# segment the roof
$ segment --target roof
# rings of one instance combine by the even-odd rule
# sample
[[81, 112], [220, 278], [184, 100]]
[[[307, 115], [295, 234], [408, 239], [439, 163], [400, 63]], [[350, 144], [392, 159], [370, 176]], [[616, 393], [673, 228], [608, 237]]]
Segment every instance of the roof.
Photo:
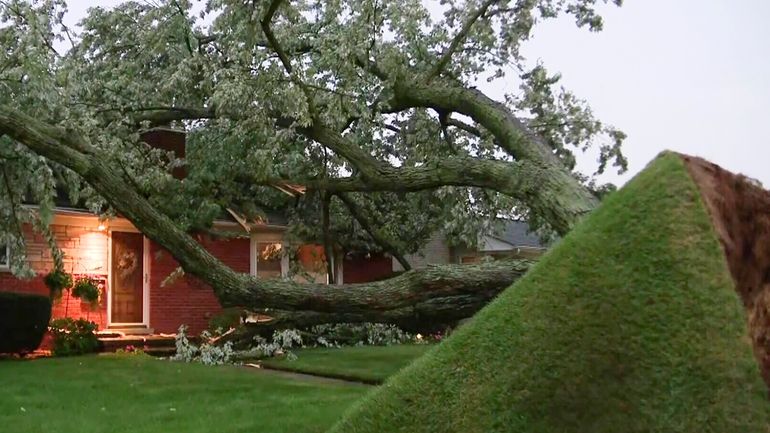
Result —
[[545, 248], [546, 246], [541, 241], [539, 236], [535, 233], [531, 231], [528, 223], [524, 221], [509, 221], [505, 224], [502, 233], [491, 236], [517, 247], [524, 247]]
[[260, 215], [250, 218], [236, 210], [229, 208], [228, 207], [221, 217], [223, 219], [227, 219], [238, 222], [246, 231], [250, 231], [252, 227], [269, 226], [286, 228], [289, 222], [287, 216], [277, 211], [267, 211], [260, 209]]
[[540, 236], [531, 231], [527, 222], [523, 221], [506, 220], [501, 231], [497, 233], [483, 236], [480, 240], [478, 250], [485, 252], [501, 252], [514, 250], [523, 248], [528, 249], [544, 249], [548, 246], [540, 240]]

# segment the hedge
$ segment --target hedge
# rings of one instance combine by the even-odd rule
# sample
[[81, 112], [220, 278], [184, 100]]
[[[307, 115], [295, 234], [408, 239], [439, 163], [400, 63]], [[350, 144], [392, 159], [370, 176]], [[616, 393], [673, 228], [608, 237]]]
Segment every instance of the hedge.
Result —
[[36, 350], [39, 346], [47, 329], [51, 314], [51, 299], [47, 296], [5, 292], [0, 292], [0, 353], [26, 353]]

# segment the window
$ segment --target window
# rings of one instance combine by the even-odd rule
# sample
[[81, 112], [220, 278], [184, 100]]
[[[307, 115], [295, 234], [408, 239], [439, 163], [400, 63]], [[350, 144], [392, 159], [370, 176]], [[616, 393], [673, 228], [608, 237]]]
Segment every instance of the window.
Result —
[[6, 244], [0, 244], [0, 269], [5, 270], [10, 269], [10, 247]]
[[310, 244], [299, 246], [293, 259], [298, 271], [294, 276], [294, 280], [300, 282], [328, 284], [329, 279], [326, 270], [326, 261], [323, 246]]
[[269, 278], [280, 278], [282, 275], [282, 244], [278, 243], [264, 242], [257, 242], [257, 262], [256, 271], [257, 277], [266, 279]]

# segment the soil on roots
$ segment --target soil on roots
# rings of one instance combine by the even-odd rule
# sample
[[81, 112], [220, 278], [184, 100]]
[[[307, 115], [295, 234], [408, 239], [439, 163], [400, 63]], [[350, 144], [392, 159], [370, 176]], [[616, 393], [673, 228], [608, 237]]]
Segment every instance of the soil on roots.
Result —
[[697, 157], [682, 155], [686, 167], [698, 186], [708, 210], [725, 253], [727, 264], [734, 280], [736, 289], [747, 309], [750, 335], [764, 381], [770, 386], [770, 192], [762, 188], [759, 183], [742, 175], [732, 173], [717, 165]]

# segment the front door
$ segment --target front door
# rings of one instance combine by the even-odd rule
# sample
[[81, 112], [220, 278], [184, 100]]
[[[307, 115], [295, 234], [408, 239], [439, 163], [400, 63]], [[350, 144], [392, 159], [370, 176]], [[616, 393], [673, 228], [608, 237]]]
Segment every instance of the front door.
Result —
[[143, 235], [139, 233], [119, 232], [112, 232], [111, 271], [111, 322], [123, 324], [143, 324], [144, 296], [144, 286], [143, 282], [144, 274], [144, 246]]

